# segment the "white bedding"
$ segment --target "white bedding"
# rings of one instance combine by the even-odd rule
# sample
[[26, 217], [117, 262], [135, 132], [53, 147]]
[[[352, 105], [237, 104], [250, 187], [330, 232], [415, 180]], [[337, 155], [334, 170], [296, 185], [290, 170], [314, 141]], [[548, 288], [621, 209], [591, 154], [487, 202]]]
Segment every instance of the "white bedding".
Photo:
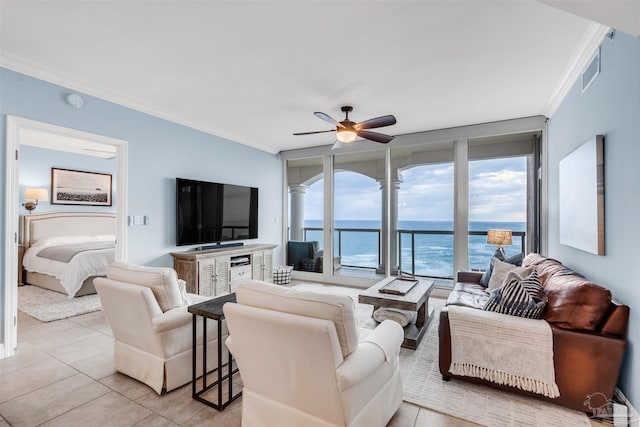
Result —
[[79, 253], [71, 259], [69, 263], [65, 263], [37, 256], [37, 253], [48, 245], [36, 245], [27, 249], [23, 258], [23, 265], [25, 269], [30, 272], [35, 272], [53, 276], [58, 279], [67, 292], [70, 298], [74, 296], [88, 277], [99, 275], [106, 275], [106, 269], [107, 265], [115, 261], [115, 247], [107, 249], [87, 251]]

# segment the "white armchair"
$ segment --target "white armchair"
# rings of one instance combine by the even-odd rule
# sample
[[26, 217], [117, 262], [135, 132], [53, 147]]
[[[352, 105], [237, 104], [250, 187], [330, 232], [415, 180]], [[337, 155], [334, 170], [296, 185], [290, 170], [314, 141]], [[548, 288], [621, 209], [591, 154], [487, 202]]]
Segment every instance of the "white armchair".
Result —
[[[170, 391], [191, 381], [192, 377], [192, 316], [187, 310], [187, 306], [208, 299], [197, 295], [185, 293], [183, 281], [178, 280], [176, 272], [170, 268], [158, 268], [137, 266], [120, 263], [108, 265], [106, 278], [95, 278], [94, 283], [101, 300], [103, 310], [113, 332], [114, 340], [114, 366], [116, 370], [148, 385], [160, 394], [163, 389]], [[217, 366], [217, 323], [211, 320], [207, 325], [207, 367]], [[197, 372], [202, 372], [202, 322], [197, 322]]]
[[384, 321], [363, 340], [359, 342], [354, 303], [348, 296], [313, 293], [251, 280], [241, 283], [236, 290], [237, 304], [227, 303], [223, 308], [229, 331], [226, 343], [237, 361], [244, 387], [243, 394], [242, 427], [261, 426], [385, 426], [403, 401], [399, 367], [399, 350], [404, 336], [402, 327], [393, 321]]

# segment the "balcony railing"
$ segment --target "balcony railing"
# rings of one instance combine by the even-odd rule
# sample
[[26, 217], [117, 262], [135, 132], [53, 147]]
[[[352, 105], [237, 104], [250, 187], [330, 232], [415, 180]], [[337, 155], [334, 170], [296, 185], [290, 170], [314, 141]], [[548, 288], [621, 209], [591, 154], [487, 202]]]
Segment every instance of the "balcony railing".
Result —
[[[418, 230], [398, 229], [398, 245], [399, 249], [398, 264], [401, 271], [415, 275], [446, 279], [453, 279], [453, 230]], [[375, 269], [382, 263], [381, 240], [381, 230], [369, 228], [335, 228], [334, 233], [334, 253], [342, 258], [341, 262], [343, 267], [349, 267]], [[469, 267], [475, 269], [484, 269], [488, 263], [495, 250], [495, 246], [486, 244], [487, 231], [469, 231]], [[514, 245], [505, 247], [508, 256], [518, 253], [525, 253], [526, 243], [526, 231], [513, 231]], [[322, 244], [322, 228], [308, 227], [304, 229], [304, 240], [317, 240]], [[517, 240], [518, 236], [520, 239], [519, 246]]]

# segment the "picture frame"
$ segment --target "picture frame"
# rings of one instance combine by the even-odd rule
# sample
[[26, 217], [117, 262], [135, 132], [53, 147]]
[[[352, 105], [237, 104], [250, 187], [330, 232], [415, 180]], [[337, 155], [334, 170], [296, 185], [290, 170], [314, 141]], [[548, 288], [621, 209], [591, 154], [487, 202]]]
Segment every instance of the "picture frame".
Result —
[[564, 245], [579, 249], [586, 252], [598, 255], [605, 255], [605, 220], [604, 141], [603, 135], [596, 135], [581, 145], [559, 162], [559, 242]]
[[91, 172], [57, 168], [51, 167], [51, 204], [66, 205], [105, 206], [112, 206], [112, 175], [105, 173]]

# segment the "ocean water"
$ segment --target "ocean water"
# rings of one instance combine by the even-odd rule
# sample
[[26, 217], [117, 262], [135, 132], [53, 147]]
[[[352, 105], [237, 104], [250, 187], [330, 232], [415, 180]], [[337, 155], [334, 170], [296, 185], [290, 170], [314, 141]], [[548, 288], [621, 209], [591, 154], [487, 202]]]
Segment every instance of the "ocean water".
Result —
[[[415, 256], [413, 262], [411, 255], [412, 250], [411, 233], [400, 232], [400, 266], [402, 271], [419, 275], [446, 278], [453, 278], [453, 234], [415, 234], [414, 243]], [[380, 222], [367, 220], [337, 220], [335, 226], [334, 253], [342, 255], [342, 265], [360, 267], [377, 267], [379, 263], [378, 245], [379, 235], [378, 231], [337, 231], [342, 228], [380, 230]], [[469, 268], [484, 270], [495, 251], [495, 245], [486, 245], [486, 235], [469, 236]], [[453, 231], [452, 221], [399, 221], [398, 228], [404, 230]], [[526, 231], [526, 222], [469, 222], [470, 231], [481, 231], [485, 232], [489, 229], [509, 229], [513, 231]], [[513, 245], [504, 247], [507, 257], [521, 252], [521, 237], [513, 236]], [[307, 241], [317, 240], [321, 248], [323, 247], [322, 231], [307, 230]], [[305, 220], [305, 228], [322, 228], [322, 220]]]

